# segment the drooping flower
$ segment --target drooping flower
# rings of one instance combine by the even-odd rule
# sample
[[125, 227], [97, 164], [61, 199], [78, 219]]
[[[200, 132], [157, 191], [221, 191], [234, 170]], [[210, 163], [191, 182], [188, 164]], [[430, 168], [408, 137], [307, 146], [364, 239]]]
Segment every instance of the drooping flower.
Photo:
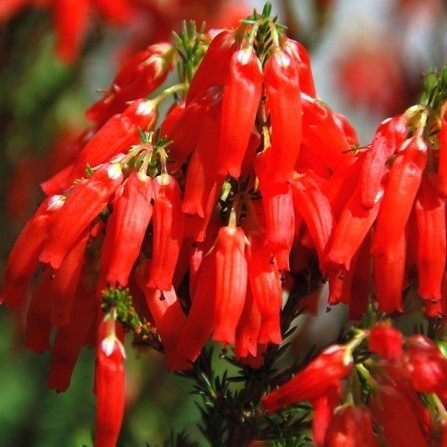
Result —
[[124, 287], [128, 285], [128, 279], [134, 264], [138, 257], [152, 214], [153, 181], [150, 177], [142, 173], [132, 172], [123, 186], [121, 195], [113, 202], [113, 211], [108, 220], [101, 261], [101, 265], [105, 279], [110, 284], [119, 284]]
[[39, 257], [39, 260], [44, 263], [49, 263], [53, 268], [58, 269], [64, 259], [83, 233], [107, 206], [109, 200], [123, 180], [123, 175], [119, 164], [106, 164], [99, 168], [87, 179], [74, 186], [64, 205], [59, 211], [51, 227], [50, 233], [45, 242]]
[[388, 323], [383, 323], [381, 324], [376, 324], [371, 330], [369, 336], [369, 347], [370, 351], [375, 353], [387, 360], [400, 360], [402, 356], [402, 348], [403, 340], [402, 333], [394, 328]]
[[241, 227], [236, 227], [232, 225], [221, 227], [218, 234], [216, 246], [216, 325], [213, 334], [213, 340], [232, 345], [235, 341], [236, 331], [238, 323], [243, 311], [246, 297], [248, 276], [247, 267], [247, 263], [245, 255], [245, 234]]
[[367, 408], [363, 406], [352, 406], [342, 406], [336, 409], [334, 413], [325, 438], [325, 446], [330, 447], [378, 447], [379, 443], [373, 431], [373, 423], [369, 412]]
[[262, 404], [266, 411], [270, 413], [305, 400], [311, 400], [323, 395], [329, 391], [331, 387], [339, 387], [342, 379], [346, 377], [350, 372], [353, 364], [353, 360], [349, 351], [344, 346], [333, 345], [323, 351], [316, 359], [311, 362], [288, 382], [276, 390], [271, 392], [262, 398]]
[[96, 415], [95, 438], [94, 443], [95, 447], [110, 447], [116, 445], [121, 427], [124, 412], [125, 400], [125, 371], [123, 363], [125, 356], [124, 348], [115, 331], [115, 322], [111, 316], [109, 320], [104, 320], [100, 325], [98, 329], [98, 340], [96, 350], [95, 384], [94, 389], [97, 403], [96, 410]]
[[301, 92], [299, 81], [298, 67], [296, 61], [292, 58], [282, 49], [277, 49], [267, 61], [264, 67], [264, 80], [270, 114], [271, 128], [271, 140], [274, 163], [270, 167], [271, 181], [279, 183], [293, 180], [293, 173], [299, 153], [302, 137], [302, 115]]

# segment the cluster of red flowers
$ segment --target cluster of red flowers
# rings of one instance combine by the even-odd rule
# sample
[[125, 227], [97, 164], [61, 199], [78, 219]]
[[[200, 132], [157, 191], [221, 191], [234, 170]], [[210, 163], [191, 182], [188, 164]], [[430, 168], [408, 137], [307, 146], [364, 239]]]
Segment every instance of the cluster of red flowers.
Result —
[[[317, 446], [334, 447], [347, 445], [371, 447], [379, 447], [379, 438], [388, 446], [403, 446], [420, 447], [432, 445], [446, 446], [447, 440], [447, 414], [445, 410], [447, 403], [447, 360], [436, 345], [427, 337], [420, 335], [405, 337], [387, 322], [375, 325], [370, 331], [358, 333], [348, 345], [335, 345], [328, 348], [288, 382], [262, 399], [263, 406], [269, 413], [302, 401], [310, 401], [314, 409], [314, 416], [312, 422], [314, 441]], [[364, 351], [362, 343], [366, 338], [368, 342], [369, 354], [361, 353], [361, 360], [354, 361], [353, 351]], [[440, 413], [430, 412], [424, 404], [424, 399], [440, 409]], [[367, 384], [367, 404], [365, 404], [365, 393], [359, 391], [362, 380]], [[372, 428], [375, 424], [378, 428], [377, 434]]]
[[[344, 117], [333, 112], [317, 99], [308, 54], [301, 44], [286, 37], [274, 19], [256, 14], [237, 28], [204, 35], [187, 32], [173, 45], [166, 43], [151, 46], [135, 55], [122, 67], [105, 96], [87, 110], [87, 116], [94, 124], [77, 139], [78, 153], [74, 161], [41, 185], [47, 196], [20, 235], [7, 261], [0, 302], [11, 307], [22, 306], [37, 269], [39, 273], [27, 313], [26, 345], [36, 353], [50, 348], [51, 331], [56, 328], [52, 351], [49, 386], [62, 391], [67, 388], [82, 345], [93, 344], [97, 347], [96, 384], [99, 411], [107, 407], [108, 389], [123, 390], [122, 350], [115, 331], [109, 328], [119, 316], [115, 304], [108, 309], [108, 320], [103, 323], [102, 299], [127, 286], [133, 298], [132, 305], [161, 340], [170, 370], [188, 370], [209, 338], [234, 347], [235, 356], [255, 366], [261, 364], [266, 345], [282, 343], [281, 318], [285, 275], [305, 268], [311, 256], [317, 257], [322, 274], [329, 279], [329, 304], [349, 303], [353, 319], [365, 313], [370, 293], [370, 261], [372, 253], [375, 295], [380, 312], [402, 311], [402, 290], [416, 274], [427, 315], [447, 315], [445, 279], [446, 247], [446, 194], [447, 118], [439, 111], [419, 106], [381, 124], [370, 147], [359, 149], [355, 132]], [[338, 405], [339, 382], [353, 368], [349, 348], [331, 349], [294, 379], [304, 397], [288, 389], [284, 402], [280, 390], [265, 398], [265, 407], [272, 412], [282, 403], [323, 397]], [[402, 395], [400, 388], [377, 377], [381, 385], [373, 402]], [[148, 99], [177, 65], [181, 82]], [[173, 96], [176, 100], [163, 119], [159, 119], [159, 105]], [[120, 428], [123, 400], [120, 393], [112, 418]], [[340, 410], [334, 420], [350, 417], [367, 418], [355, 410]], [[416, 342], [407, 341], [407, 354], [426, 352]], [[178, 296], [181, 283], [189, 286], [185, 296]], [[306, 395], [303, 374], [312, 381]], [[324, 381], [314, 376], [315, 368], [324, 374]], [[382, 424], [378, 403], [375, 418]]]

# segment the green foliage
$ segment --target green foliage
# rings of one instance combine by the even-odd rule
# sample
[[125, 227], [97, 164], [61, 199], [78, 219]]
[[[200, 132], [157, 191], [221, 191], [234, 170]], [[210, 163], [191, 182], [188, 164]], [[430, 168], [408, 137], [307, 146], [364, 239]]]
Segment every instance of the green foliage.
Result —
[[206, 26], [203, 22], [198, 30], [195, 21], [191, 20], [182, 22], [182, 29], [180, 33], [173, 32], [173, 36], [176, 49], [181, 59], [181, 64], [179, 64], [178, 76], [181, 82], [185, 82], [190, 83], [196, 69], [199, 64], [200, 63], [207, 48], [202, 38]]
[[424, 76], [424, 88], [421, 96], [420, 103], [429, 107], [434, 110], [439, 110], [443, 104], [447, 99], [447, 65], [439, 69], [432, 69]]
[[[168, 439], [163, 442], [163, 446], [161, 447], [199, 447], [199, 444], [190, 440], [188, 435], [185, 431], [175, 434], [172, 430]], [[147, 444], [147, 447], [153, 447], [149, 444]]]

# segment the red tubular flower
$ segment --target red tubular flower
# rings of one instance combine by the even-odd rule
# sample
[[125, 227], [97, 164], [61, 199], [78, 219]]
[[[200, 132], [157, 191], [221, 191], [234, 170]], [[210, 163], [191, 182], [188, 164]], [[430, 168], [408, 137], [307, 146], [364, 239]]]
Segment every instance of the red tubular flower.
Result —
[[374, 434], [373, 430], [373, 426], [370, 414], [367, 408], [362, 406], [357, 407], [351, 406], [343, 406], [336, 409], [328, 429], [324, 446], [329, 447], [379, 447], [378, 440]]
[[258, 237], [250, 237], [250, 243], [247, 248], [248, 278], [255, 305], [262, 317], [262, 321], [259, 334], [258, 341], [261, 344], [270, 342], [276, 344], [281, 343], [282, 339], [280, 324], [280, 314], [282, 306], [282, 290], [280, 276], [276, 263], [272, 257], [271, 252], [265, 247], [263, 239]]
[[102, 321], [98, 329], [98, 343], [96, 348], [95, 391], [97, 403], [96, 408], [96, 421], [94, 447], [116, 447], [124, 413], [125, 401], [125, 371], [123, 363], [125, 356], [124, 348], [121, 342], [115, 333], [115, 321], [112, 319]]
[[64, 203], [63, 196], [51, 196], [42, 203], [34, 215], [28, 222], [23, 229], [15, 243], [10, 253], [5, 267], [4, 282], [2, 286], [0, 298], [0, 303], [10, 307], [18, 307], [22, 305], [29, 285], [33, 277], [38, 264], [39, 255], [46, 240], [53, 222], [60, 208]]
[[356, 256], [355, 269], [351, 284], [351, 299], [349, 305], [349, 316], [350, 320], [360, 320], [367, 311], [370, 294], [371, 268], [370, 243], [371, 238], [369, 235], [361, 246]]
[[216, 326], [213, 335], [213, 340], [222, 342], [224, 344], [234, 344], [236, 331], [239, 320], [243, 311], [246, 296], [247, 286], [247, 262], [245, 256], [245, 235], [242, 228], [233, 226], [224, 226], [219, 230], [216, 245]]
[[438, 189], [441, 195], [445, 198], [447, 197], [447, 112], [445, 112], [442, 119], [441, 124], [439, 135], [439, 155], [437, 177], [437, 183]]
[[298, 68], [299, 79], [301, 91], [305, 94], [310, 96], [314, 98], [316, 97], [316, 92], [311, 68], [311, 64], [309, 56], [304, 46], [300, 43], [292, 39], [286, 39], [284, 49], [290, 57], [294, 59], [297, 64]]
[[72, 304], [71, 315], [69, 324], [58, 328], [54, 341], [51, 356], [51, 360], [48, 384], [48, 388], [55, 389], [59, 392], [63, 392], [69, 387], [72, 374], [81, 350], [86, 341], [93, 324], [96, 325], [97, 307], [98, 302], [95, 298], [93, 288], [86, 284], [87, 280], [81, 276], [81, 280]]
[[359, 145], [359, 141], [357, 133], [355, 129], [352, 125], [348, 120], [346, 116], [340, 113], [333, 113], [333, 118], [335, 122], [339, 129], [343, 132], [345, 136], [347, 141], [351, 147]]
[[340, 216], [334, 228], [332, 241], [327, 256], [327, 261], [339, 265], [343, 265], [346, 270], [350, 270], [352, 259], [367, 235], [373, 224], [379, 211], [380, 202], [376, 202], [372, 207], [368, 208], [364, 207], [361, 200], [361, 189], [357, 188], [352, 195], [341, 212]]
[[101, 167], [93, 173], [91, 177], [84, 181], [74, 186], [73, 190], [66, 200], [65, 204], [59, 212], [51, 228], [51, 231], [45, 243], [39, 258], [42, 263], [50, 263], [54, 269], [58, 269], [65, 257], [76, 243], [82, 234], [99, 214], [104, 210], [110, 198], [122, 181], [123, 177], [120, 166], [113, 164], [109, 164]]
[[64, 61], [68, 63], [72, 63], [77, 59], [81, 45], [87, 32], [88, 26], [90, 19], [90, 0], [58, 0], [53, 3], [54, 7], [54, 18], [56, 33], [56, 51], [59, 57]]
[[350, 304], [351, 300], [352, 283], [354, 275], [354, 268], [348, 271], [346, 271], [344, 267], [340, 265], [330, 267], [328, 278], [329, 286], [329, 290], [328, 303], [330, 306], [335, 305], [341, 302], [345, 304]]
[[[185, 101], [181, 101], [172, 105], [168, 111], [165, 118], [160, 125], [160, 132], [162, 136], [170, 135], [173, 130], [178, 124], [181, 120], [185, 112], [186, 108]], [[168, 138], [169, 141], [172, 138]]]
[[298, 158], [302, 137], [302, 116], [301, 93], [297, 63], [285, 51], [278, 49], [266, 62], [264, 68], [264, 80], [270, 114], [272, 150], [274, 157], [274, 163], [271, 167], [271, 181], [279, 183], [293, 180], [293, 174], [296, 162]]
[[51, 318], [51, 322], [56, 326], [63, 326], [70, 323], [72, 302], [75, 295], [84, 262], [86, 247], [90, 236], [90, 232], [85, 232], [67, 255], [60, 267], [57, 271], [52, 271], [51, 280], [47, 292], [51, 298], [52, 305]]
[[[170, 171], [175, 172], [181, 167], [191, 152], [199, 145], [199, 141], [202, 140], [208, 136], [208, 146], [217, 147], [219, 139], [218, 132], [220, 125], [220, 107], [222, 100], [222, 85], [213, 85], [208, 88], [196, 96], [183, 110], [177, 111], [174, 109], [169, 113], [162, 125], [162, 130], [166, 135], [167, 139], [173, 141], [168, 148], [170, 164]], [[174, 123], [170, 122], [174, 113], [178, 115]], [[217, 163], [216, 156], [213, 160], [214, 165]], [[213, 168], [213, 172], [217, 169]]]
[[322, 192], [316, 176], [309, 171], [305, 174], [296, 177], [295, 181], [292, 184], [293, 200], [295, 209], [303, 218], [311, 235], [314, 244], [320, 261], [320, 269], [325, 270], [325, 262], [326, 251], [331, 238], [334, 225], [334, 218], [331, 207], [327, 198]]
[[[353, 159], [353, 152], [349, 150], [351, 146], [344, 132], [337, 124], [332, 110], [315, 99], [301, 94], [301, 99], [303, 111], [302, 118], [302, 142], [296, 170], [300, 171], [303, 167], [312, 169], [320, 175], [324, 177], [328, 177], [338, 170], [351, 163]], [[317, 158], [314, 154], [318, 154]]]
[[408, 372], [412, 386], [416, 391], [426, 393], [436, 393], [442, 401], [445, 406], [447, 406], [447, 391], [445, 386], [447, 382], [447, 360], [437, 346], [431, 340], [424, 336], [420, 335], [414, 335], [406, 339], [405, 362], [405, 367]]
[[213, 252], [202, 261], [196, 284], [197, 284], [192, 293], [192, 304], [176, 348], [178, 357], [183, 360], [190, 362], [194, 362], [200, 354], [202, 349], [210, 336], [215, 325], [215, 288], [216, 272], [215, 253]]
[[369, 347], [370, 351], [387, 360], [400, 360], [402, 357], [402, 351], [403, 337], [401, 332], [393, 328], [390, 323], [377, 323], [371, 330], [369, 336]]
[[262, 94], [262, 71], [260, 62], [253, 48], [250, 46], [234, 52], [230, 60], [229, 75], [225, 82], [223, 92], [221, 127], [218, 155], [218, 173], [225, 176], [230, 175], [236, 179], [240, 176], [243, 159], [248, 146]]
[[419, 418], [412, 405], [405, 394], [400, 392], [399, 389], [391, 385], [380, 385], [375, 393], [370, 397], [369, 406], [371, 413], [375, 422], [381, 426], [380, 436], [388, 447], [398, 447], [402, 446], [411, 447], [428, 447], [427, 441], [421, 429]]
[[419, 188], [424, 170], [427, 162], [427, 147], [425, 141], [420, 137], [416, 136], [407, 140], [401, 152], [395, 159], [391, 168], [390, 175], [381, 204], [377, 220], [376, 232], [372, 249], [372, 253], [385, 253], [392, 254], [391, 248], [402, 235], [409, 218], [415, 197]]
[[145, 287], [145, 291], [146, 302], [153, 318], [161, 339], [165, 351], [168, 368], [170, 371], [175, 370], [184, 370], [189, 368], [190, 364], [187, 363], [187, 359], [176, 350], [177, 345], [183, 332], [185, 324], [185, 317], [179, 301], [174, 289], [167, 291], [161, 291], [157, 289], [149, 288]]
[[290, 253], [293, 244], [295, 224], [295, 216], [294, 211], [292, 189], [289, 185], [285, 185], [285, 192], [272, 192], [268, 191], [264, 194], [264, 184], [260, 184], [261, 190], [263, 196], [262, 200], [264, 211], [266, 227], [265, 244], [274, 254], [283, 249]]
[[172, 286], [172, 280], [183, 240], [184, 234], [184, 215], [182, 211], [181, 192], [178, 184], [175, 178], [167, 174], [162, 174], [154, 179], [153, 235], [153, 247], [152, 264], [148, 283], [148, 287], [169, 291]]
[[195, 289], [198, 282], [198, 276], [203, 260], [209, 258], [205, 258], [212, 248], [217, 237], [217, 234], [222, 225], [221, 217], [216, 214], [215, 213], [210, 221], [210, 224], [207, 230], [206, 238], [202, 241], [198, 242], [193, 242], [193, 244], [189, 259], [189, 285], [190, 295], [193, 300], [195, 293]]
[[436, 190], [432, 186], [427, 178], [424, 178], [416, 200], [414, 208], [416, 217], [418, 246], [417, 253], [417, 266], [419, 282], [418, 292], [421, 297], [426, 300], [441, 300], [441, 285], [446, 266], [446, 252], [447, 248], [446, 233], [446, 199], [439, 197]]
[[153, 186], [151, 178], [142, 173], [132, 172], [124, 185], [122, 195], [113, 203], [113, 210], [108, 222], [103, 246], [110, 246], [110, 250], [106, 250], [109, 258], [101, 261], [107, 264], [105, 277], [107, 282], [111, 284], [118, 283], [122, 286], [126, 286], [133, 266], [138, 257], [152, 214], [151, 200], [153, 195]]
[[376, 132], [371, 145], [365, 156], [361, 167], [360, 178], [360, 190], [361, 202], [364, 207], [369, 208], [374, 207], [383, 195], [382, 180], [388, 169], [386, 164], [389, 159], [399, 148], [405, 140], [408, 132], [404, 117], [401, 115], [383, 121]]
[[194, 227], [191, 235], [197, 241], [203, 241], [208, 223], [211, 218], [225, 177], [216, 174], [216, 158], [213, 152], [210, 148], [217, 147], [219, 140], [220, 116], [219, 110], [211, 109], [209, 113], [205, 118], [197, 147], [192, 154], [188, 165], [185, 188], [184, 198], [182, 206], [183, 211], [188, 214], [193, 214], [190, 227]]
[[242, 312], [236, 332], [236, 337], [234, 351], [235, 355], [240, 358], [245, 358], [250, 355], [250, 356], [257, 357], [258, 351], [259, 335], [262, 323], [262, 317], [255, 301], [250, 287], [249, 286], [247, 293], [243, 312]]
[[312, 400], [328, 392], [334, 386], [339, 386], [341, 380], [349, 374], [352, 368], [353, 360], [349, 351], [344, 346], [333, 345], [326, 349], [314, 360], [288, 382], [276, 390], [271, 392], [262, 398], [262, 404], [266, 411], [270, 413], [276, 411], [281, 408], [306, 400]]
[[87, 143], [80, 153], [75, 163], [71, 176], [72, 180], [84, 176], [86, 166], [95, 167], [102, 163], [110, 161], [113, 157], [122, 152], [127, 153], [131, 146], [140, 143], [139, 129], [146, 130], [152, 126], [156, 118], [156, 109], [152, 101], [140, 99], [131, 103], [123, 113], [114, 115], [99, 129]]
[[406, 239], [405, 234], [402, 234], [395, 243], [396, 245], [392, 252], [388, 252], [383, 255], [379, 254], [373, 255], [374, 281], [377, 301], [381, 312], [392, 313], [396, 311], [402, 312], [402, 293], [404, 288], [405, 274], [406, 244]]
[[198, 95], [205, 91], [211, 86], [220, 84], [224, 84], [228, 75], [230, 62], [232, 56], [236, 49], [234, 37], [230, 32], [225, 30], [216, 35], [210, 44], [195, 74], [191, 81], [188, 91], [186, 101], [187, 105]]
[[104, 97], [95, 103], [85, 112], [88, 119], [96, 123], [97, 126], [101, 126], [114, 115], [122, 113], [128, 106], [128, 102], [143, 98], [150, 94], [164, 82], [173, 64], [173, 57], [174, 53], [170, 44], [166, 43], [160, 43], [149, 46], [144, 50], [138, 52], [128, 59], [113, 80], [111, 88]]
[[52, 324], [50, 319], [52, 302], [48, 294], [48, 290], [51, 286], [51, 270], [46, 268], [38, 284], [34, 290], [27, 310], [26, 323], [25, 347], [36, 353], [41, 353], [50, 348], [50, 337], [52, 328]]
[[322, 447], [326, 446], [325, 441], [327, 431], [332, 419], [334, 410], [341, 400], [341, 388], [339, 384], [330, 387], [328, 391], [312, 400], [312, 404], [314, 412], [312, 422], [313, 443], [318, 447]]

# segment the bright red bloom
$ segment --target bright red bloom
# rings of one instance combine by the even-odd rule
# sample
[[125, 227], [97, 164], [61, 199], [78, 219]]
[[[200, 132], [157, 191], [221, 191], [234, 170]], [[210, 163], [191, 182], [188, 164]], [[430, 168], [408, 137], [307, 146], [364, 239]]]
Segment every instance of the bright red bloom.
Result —
[[185, 317], [175, 291], [172, 287], [169, 291], [163, 291], [151, 288], [145, 288], [146, 302], [154, 321], [164, 347], [168, 368], [170, 371], [187, 369], [191, 366], [187, 362], [187, 357], [183, 356], [183, 353], [178, 352], [176, 348], [185, 325]]
[[62, 326], [70, 324], [72, 303], [75, 296], [85, 259], [85, 253], [90, 236], [90, 232], [86, 231], [70, 251], [57, 271], [52, 270], [50, 276], [51, 280], [47, 292], [50, 296], [45, 299], [51, 298], [52, 309], [51, 312], [51, 322], [56, 326]]
[[289, 255], [293, 244], [295, 225], [295, 215], [294, 210], [292, 189], [290, 185], [285, 185], [284, 191], [267, 191], [264, 194], [265, 178], [260, 185], [263, 196], [262, 201], [264, 210], [266, 230], [265, 239], [266, 246], [275, 254], [284, 249], [285, 249]]
[[177, 355], [182, 359], [192, 363], [196, 360], [215, 326], [215, 304], [216, 270], [215, 253], [213, 252], [204, 258], [201, 265], [194, 288], [190, 287], [192, 291], [191, 296], [192, 302], [191, 307], [177, 345]]
[[447, 360], [435, 344], [429, 339], [421, 335], [414, 335], [407, 338], [405, 356], [405, 366], [409, 374], [412, 385], [416, 391], [426, 393], [437, 393], [445, 406], [447, 406], [447, 390], [445, 385], [447, 384]]
[[218, 153], [218, 173], [224, 175], [230, 175], [237, 179], [240, 175], [242, 162], [246, 151], [255, 121], [262, 95], [262, 71], [260, 62], [253, 48], [249, 46], [233, 53], [230, 62], [229, 75], [225, 82], [223, 91], [222, 112], [220, 139]]
[[178, 183], [175, 178], [167, 174], [162, 174], [154, 179], [153, 233], [153, 243], [152, 264], [148, 283], [148, 287], [160, 289], [166, 291], [171, 290], [173, 277], [184, 236], [184, 216], [182, 209], [181, 192]]
[[295, 210], [301, 215], [305, 222], [310, 233], [320, 261], [320, 269], [324, 271], [326, 266], [325, 263], [326, 251], [329, 245], [335, 221], [331, 207], [327, 198], [321, 190], [317, 177], [310, 170], [304, 174], [296, 177], [292, 184], [293, 200]]
[[324, 350], [316, 359], [311, 362], [301, 371], [293, 377], [290, 381], [263, 397], [262, 404], [266, 411], [270, 413], [287, 406], [306, 400], [312, 400], [328, 392], [330, 388], [339, 386], [341, 380], [345, 378], [350, 372], [353, 364], [353, 360], [349, 351], [342, 346], [334, 345]]
[[88, 165], [93, 168], [100, 164], [111, 161], [113, 157], [121, 153], [127, 153], [132, 146], [141, 142], [139, 130], [148, 131], [154, 123], [156, 118], [156, 109], [153, 102], [145, 99], [139, 99], [134, 101], [121, 113], [113, 115], [92, 137], [83, 148], [76, 161], [71, 176], [71, 180], [85, 176], [85, 170]]
[[235, 40], [232, 34], [228, 31], [222, 31], [214, 37], [209, 46], [190, 84], [186, 99], [187, 106], [198, 95], [203, 93], [210, 87], [214, 85], [224, 84], [229, 73], [230, 61], [234, 52], [236, 51], [235, 44]]
[[389, 323], [379, 323], [372, 328], [369, 335], [369, 347], [370, 351], [387, 360], [400, 360], [402, 357], [402, 351], [403, 337], [401, 332], [395, 329]]
[[[175, 52], [172, 51], [172, 46], [167, 43], [159, 43], [148, 47], [144, 50], [138, 52], [127, 60], [115, 77], [109, 90], [104, 97], [95, 103], [87, 109], [86, 114], [87, 118], [96, 123], [97, 126], [101, 126], [114, 115], [122, 113], [128, 106], [129, 102], [143, 98], [151, 93], [163, 83], [172, 67], [174, 59]], [[112, 3], [107, 1], [104, 3]]]
[[251, 291], [256, 307], [262, 318], [259, 335], [259, 343], [272, 343], [279, 344], [282, 340], [280, 325], [280, 314], [282, 306], [282, 289], [279, 271], [270, 251], [266, 247], [262, 238], [256, 237], [250, 237], [250, 243], [247, 248], [248, 276]]
[[108, 164], [101, 167], [94, 172], [91, 177], [74, 186], [64, 205], [59, 211], [55, 220], [51, 227], [51, 231], [40, 254], [39, 260], [44, 263], [50, 263], [53, 268], [58, 269], [64, 259], [83, 233], [100, 213], [104, 210], [115, 191], [122, 182], [123, 176], [121, 169], [118, 164]]
[[242, 228], [233, 226], [224, 226], [219, 230], [216, 245], [216, 326], [213, 335], [213, 340], [222, 342], [224, 344], [234, 344], [237, 326], [243, 311], [246, 297], [248, 275], [247, 270], [247, 262], [245, 256], [245, 235]]
[[271, 141], [274, 164], [270, 166], [271, 181], [280, 183], [293, 180], [293, 174], [296, 162], [298, 158], [302, 137], [302, 108], [298, 69], [296, 61], [281, 49], [277, 49], [264, 65], [264, 80], [270, 114], [271, 128]]
[[340, 403], [341, 397], [341, 392], [339, 384], [333, 386], [324, 394], [312, 400], [313, 412], [312, 426], [313, 440], [316, 446], [321, 447], [325, 446], [325, 440], [327, 431], [332, 419], [335, 407]]
[[407, 243], [405, 234], [401, 234], [394, 242], [395, 246], [393, 250], [389, 250], [386, 254], [375, 254], [373, 257], [374, 283], [378, 305], [381, 312], [392, 313], [396, 311], [402, 312], [402, 294], [405, 283], [405, 272], [406, 250]]
[[99, 304], [95, 298], [95, 290], [88, 282], [85, 270], [83, 276], [81, 272], [81, 278], [72, 304], [69, 324], [59, 327], [55, 335], [51, 356], [51, 360], [48, 383], [48, 387], [63, 393], [69, 386], [72, 374], [82, 347], [86, 344], [89, 332], [96, 329], [97, 305]]
[[197, 142], [197, 146], [192, 153], [189, 161], [187, 170], [184, 197], [182, 208], [185, 213], [190, 214], [196, 214], [202, 218], [209, 218], [214, 207], [220, 187], [223, 182], [224, 176], [217, 174], [217, 159], [211, 148], [217, 148], [219, 143], [220, 131], [221, 107], [220, 94], [217, 94], [214, 98], [207, 111], [207, 115], [202, 115], [202, 128]]
[[248, 356], [257, 356], [260, 331], [262, 322], [262, 317], [249, 286], [247, 293], [243, 312], [242, 312], [236, 332], [236, 336], [234, 352], [237, 357], [244, 358]]
[[64, 201], [62, 196], [51, 196], [42, 203], [32, 218], [28, 221], [14, 245], [9, 255], [5, 268], [4, 281], [1, 291], [0, 302], [10, 307], [17, 307], [22, 305], [29, 285], [33, 277], [38, 264], [39, 256], [43, 246], [47, 238], [55, 218], [58, 214], [59, 209], [63, 206]]
[[439, 158], [438, 162], [437, 183], [438, 189], [440, 193], [443, 197], [447, 197], [447, 112], [445, 112], [442, 119], [441, 124], [439, 135]]
[[41, 353], [46, 350], [50, 349], [50, 337], [52, 328], [52, 324], [50, 319], [52, 303], [48, 291], [51, 285], [51, 268], [46, 268], [38, 284], [34, 290], [27, 310], [26, 319], [26, 327], [25, 344], [26, 348], [36, 353]]
[[327, 256], [327, 261], [339, 265], [343, 265], [346, 270], [350, 270], [352, 259], [369, 232], [379, 212], [380, 202], [376, 202], [372, 207], [368, 208], [364, 207], [361, 202], [361, 189], [358, 187], [347, 202], [340, 215], [334, 229], [332, 241]]
[[447, 240], [446, 231], [446, 199], [439, 197], [436, 190], [430, 183], [428, 179], [424, 178], [421, 185], [414, 207], [417, 229], [418, 248], [417, 253], [417, 266], [419, 282], [418, 292], [421, 297], [426, 300], [441, 300], [441, 285], [446, 266]]
[[115, 321], [110, 319], [102, 322], [98, 329], [98, 341], [96, 353], [95, 385], [94, 390], [97, 398], [95, 436], [94, 447], [111, 447], [116, 445], [120, 430], [124, 413], [125, 399], [125, 371], [123, 363], [125, 356], [124, 348], [121, 342], [115, 333]]
[[335, 411], [327, 432], [325, 443], [325, 447], [379, 447], [378, 440], [374, 434], [373, 430], [373, 426], [370, 414], [366, 407], [342, 406]]
[[385, 193], [380, 208], [378, 216], [375, 237], [372, 249], [373, 253], [379, 253], [391, 255], [390, 249], [401, 236], [403, 233], [411, 212], [416, 195], [421, 183], [422, 177], [427, 161], [427, 146], [424, 140], [420, 137], [415, 136], [407, 140], [394, 161], [390, 171], [390, 176], [385, 188]]
[[368, 404], [372, 415], [375, 422], [381, 426], [380, 436], [389, 447], [399, 447], [403, 446], [410, 447], [428, 447], [428, 443], [421, 428], [420, 421], [417, 413], [405, 394], [395, 387], [391, 385], [380, 385], [377, 391], [371, 396]]
[[286, 39], [285, 42], [284, 49], [287, 53], [290, 56], [294, 59], [297, 64], [298, 68], [299, 80], [301, 91], [305, 94], [315, 98], [316, 94], [315, 86], [311, 68], [311, 64], [309, 56], [304, 46], [299, 42], [292, 39]]
[[56, 52], [59, 57], [66, 62], [73, 63], [77, 58], [83, 41], [87, 33], [91, 12], [91, 4], [90, 0], [58, 0], [53, 2], [54, 6], [54, 18], [56, 33]]
[[386, 163], [390, 158], [400, 147], [406, 138], [408, 131], [404, 117], [401, 115], [383, 121], [375, 133], [371, 146], [367, 151], [361, 166], [360, 179], [360, 186], [361, 203], [367, 208], [374, 207], [383, 195], [383, 187], [382, 185], [384, 176], [388, 170]]
[[317, 174], [325, 178], [327, 178], [353, 161], [353, 154], [350, 143], [344, 131], [339, 126], [336, 121], [334, 114], [330, 108], [319, 101], [305, 95], [301, 95], [302, 109], [302, 142], [296, 170], [301, 172], [303, 168], [311, 169]]
[[153, 195], [153, 188], [152, 179], [143, 173], [132, 172], [123, 186], [121, 195], [113, 202], [113, 211], [108, 220], [104, 242], [103, 255], [101, 259], [101, 266], [104, 270], [105, 279], [111, 285], [118, 283], [123, 287], [128, 284], [128, 279], [134, 264], [138, 257], [152, 214], [152, 207], [151, 202]]

